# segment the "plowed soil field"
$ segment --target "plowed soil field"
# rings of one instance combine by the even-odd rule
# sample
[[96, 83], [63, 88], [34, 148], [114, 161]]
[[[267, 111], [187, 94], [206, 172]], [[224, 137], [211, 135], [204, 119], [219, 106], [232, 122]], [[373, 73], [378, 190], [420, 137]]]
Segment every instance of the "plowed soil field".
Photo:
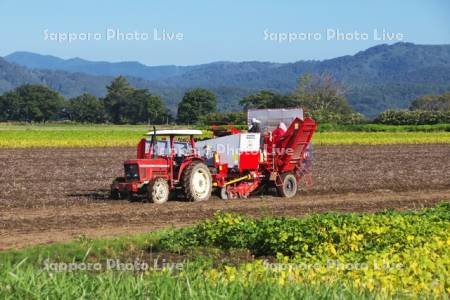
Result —
[[441, 200], [450, 199], [450, 145], [420, 145], [336, 146], [315, 146], [314, 151], [314, 186], [306, 191], [301, 191], [294, 199], [283, 199], [272, 195], [258, 196], [244, 200], [222, 200], [217, 197], [203, 203], [190, 203], [179, 200], [160, 205], [146, 203], [109, 200], [109, 185], [112, 179], [122, 174], [122, 161], [136, 156], [133, 148], [85, 148], [35, 149], [0, 149], [0, 249], [5, 249], [58, 241], [66, 241], [81, 236], [97, 237], [134, 234], [163, 228], [189, 225], [211, 216], [217, 210], [237, 212], [254, 216], [271, 214], [276, 215], [300, 215], [313, 212], [334, 211], [376, 211], [388, 208], [403, 209], [430, 206]]

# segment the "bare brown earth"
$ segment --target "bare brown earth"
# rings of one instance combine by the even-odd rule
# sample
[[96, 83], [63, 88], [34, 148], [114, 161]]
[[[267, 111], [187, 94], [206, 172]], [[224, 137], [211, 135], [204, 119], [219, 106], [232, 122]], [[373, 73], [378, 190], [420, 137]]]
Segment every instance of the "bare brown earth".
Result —
[[22, 149], [0, 150], [0, 250], [36, 244], [70, 240], [79, 235], [95, 237], [136, 234], [163, 228], [189, 225], [211, 216], [216, 210], [231, 211], [256, 216], [269, 214], [274, 215], [296, 216], [313, 212], [334, 211], [376, 211], [388, 208], [403, 209], [427, 207], [445, 199], [450, 200], [450, 145], [385, 145], [381, 146], [323, 146], [314, 148], [314, 187], [308, 191], [300, 192], [296, 198], [287, 200], [272, 196], [260, 196], [245, 200], [222, 201], [217, 196], [204, 203], [189, 203], [181, 201], [173, 201], [160, 206], [148, 203], [108, 200], [109, 184], [114, 177], [122, 175], [122, 160], [135, 156], [134, 150], [129, 148], [51, 149]]

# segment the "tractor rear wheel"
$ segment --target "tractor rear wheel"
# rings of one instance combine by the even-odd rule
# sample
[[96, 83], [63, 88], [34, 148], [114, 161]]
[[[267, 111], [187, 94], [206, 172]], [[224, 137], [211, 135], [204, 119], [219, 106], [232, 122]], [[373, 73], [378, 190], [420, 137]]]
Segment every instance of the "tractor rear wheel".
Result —
[[287, 173], [288, 174], [283, 174], [281, 177], [282, 184], [279, 186], [277, 186], [278, 193], [283, 197], [288, 198], [294, 197], [296, 195], [298, 187], [297, 180], [295, 176], [293, 174]]
[[183, 172], [183, 179], [182, 177], [184, 191], [186, 198], [190, 201], [196, 202], [208, 200], [210, 198], [212, 189], [212, 177], [210, 171], [207, 166], [203, 163], [199, 162], [192, 162]]
[[170, 192], [169, 187], [168, 181], [162, 178], [156, 178], [148, 183], [148, 200], [153, 203], [160, 204], [164, 203], [168, 201]]

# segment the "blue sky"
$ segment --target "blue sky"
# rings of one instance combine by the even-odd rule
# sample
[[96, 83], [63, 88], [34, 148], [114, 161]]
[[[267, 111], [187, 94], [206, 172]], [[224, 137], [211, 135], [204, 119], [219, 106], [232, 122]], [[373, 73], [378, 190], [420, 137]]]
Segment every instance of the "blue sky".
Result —
[[[408, 1], [287, 1], [252, 1], [205, 1], [116, 1], [94, 0], [62, 1], [44, 0], [38, 1], [0, 0], [0, 57], [15, 51], [29, 51], [66, 58], [79, 57], [91, 60], [118, 61], [137, 61], [150, 65], [176, 64], [187, 65], [220, 61], [246, 61], [251, 60], [285, 62], [309, 59], [323, 59], [355, 53], [377, 44], [397, 42], [398, 35], [392, 40], [375, 40], [374, 28], [380, 33], [384, 29], [390, 33], [403, 34], [402, 40], [422, 44], [450, 44], [450, 0]], [[63, 42], [45, 39], [45, 30], [54, 37], [69, 32], [79, 37], [90, 32], [97, 35], [98, 40]], [[107, 28], [126, 33], [148, 33], [147, 40], [106, 40]], [[154, 28], [161, 38], [163, 28], [167, 32], [184, 34], [181, 40], [154, 41]], [[288, 34], [299, 39], [289, 42], [280, 40], [283, 34]], [[336, 40], [337, 30], [348, 35], [344, 40]], [[360, 36], [358, 41], [355, 31], [368, 36]], [[309, 40], [304, 36], [314, 34]]]

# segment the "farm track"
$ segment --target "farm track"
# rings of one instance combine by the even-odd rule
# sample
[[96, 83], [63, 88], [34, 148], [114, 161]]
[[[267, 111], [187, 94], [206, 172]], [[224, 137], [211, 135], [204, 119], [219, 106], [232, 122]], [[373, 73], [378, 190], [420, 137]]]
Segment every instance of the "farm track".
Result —
[[175, 201], [162, 205], [122, 201], [109, 201], [108, 190], [111, 180], [122, 173], [122, 161], [135, 155], [134, 149], [126, 148], [54, 149], [20, 149], [0, 150], [0, 249], [23, 247], [34, 244], [69, 240], [80, 235], [95, 237], [134, 234], [174, 226], [184, 226], [212, 216], [216, 210], [231, 211], [256, 216], [270, 214], [274, 215], [293, 216], [314, 212], [335, 211], [377, 211], [387, 208], [404, 209], [430, 206], [443, 199], [450, 199], [450, 145], [382, 145], [378, 146], [316, 146], [314, 150], [314, 187], [308, 191], [300, 192], [296, 198], [287, 200], [272, 196], [255, 197], [247, 200], [223, 201], [216, 197], [205, 203], [190, 203]]

